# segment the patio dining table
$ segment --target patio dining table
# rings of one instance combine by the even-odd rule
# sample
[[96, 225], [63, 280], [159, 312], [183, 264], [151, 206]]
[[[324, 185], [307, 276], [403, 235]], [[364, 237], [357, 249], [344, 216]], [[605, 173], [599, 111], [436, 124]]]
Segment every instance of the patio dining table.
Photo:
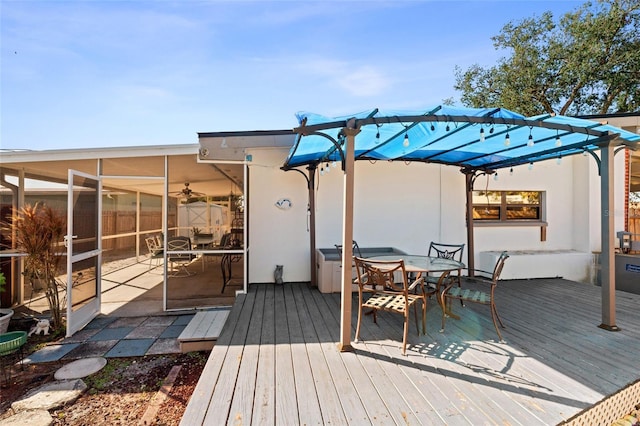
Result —
[[[466, 267], [464, 263], [451, 259], [431, 256], [404, 254], [394, 254], [396, 255], [375, 256], [367, 259], [382, 261], [392, 261], [403, 260], [405, 265], [405, 271], [409, 273], [425, 274], [432, 273], [441, 273], [450, 272], [462, 269]], [[438, 303], [442, 309], [445, 309], [441, 296], [441, 288], [436, 288]], [[447, 312], [447, 314], [455, 318], [460, 319], [457, 315]]]

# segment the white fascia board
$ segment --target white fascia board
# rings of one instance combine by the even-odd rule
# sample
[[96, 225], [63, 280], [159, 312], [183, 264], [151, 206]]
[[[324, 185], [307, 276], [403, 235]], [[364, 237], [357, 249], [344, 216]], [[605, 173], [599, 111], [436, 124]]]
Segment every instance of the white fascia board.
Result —
[[197, 144], [182, 144], [178, 145], [153, 145], [129, 147], [96, 148], [82, 149], [45, 150], [39, 151], [4, 151], [0, 152], [0, 164], [7, 163], [16, 163], [46, 161], [62, 161], [109, 158], [146, 157], [170, 155], [197, 155], [200, 146]]

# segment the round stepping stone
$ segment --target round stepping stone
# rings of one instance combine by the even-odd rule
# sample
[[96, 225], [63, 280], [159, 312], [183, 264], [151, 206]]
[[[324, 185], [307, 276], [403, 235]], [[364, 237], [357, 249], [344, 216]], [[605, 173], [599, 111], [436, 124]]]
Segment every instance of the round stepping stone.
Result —
[[104, 357], [91, 357], [90, 358], [80, 359], [67, 364], [56, 371], [54, 375], [56, 380], [67, 380], [83, 378], [95, 373], [100, 370], [106, 365], [107, 361]]

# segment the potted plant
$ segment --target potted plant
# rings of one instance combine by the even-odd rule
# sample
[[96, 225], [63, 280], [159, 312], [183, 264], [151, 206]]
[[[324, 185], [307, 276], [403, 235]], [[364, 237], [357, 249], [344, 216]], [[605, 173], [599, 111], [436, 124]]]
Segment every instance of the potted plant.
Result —
[[52, 326], [57, 329], [63, 328], [61, 301], [59, 283], [57, 277], [59, 273], [64, 254], [60, 250], [59, 245], [63, 240], [66, 230], [66, 220], [64, 215], [48, 206], [36, 203], [35, 205], [28, 205], [17, 211], [12, 222], [15, 233], [15, 247], [24, 254], [24, 273], [27, 279], [40, 281], [45, 288], [45, 294], [50, 309]]
[[[8, 329], [9, 323], [14, 313], [15, 312], [11, 309], [0, 308], [0, 334], [6, 333]], [[5, 291], [6, 278], [2, 272], [0, 272], [0, 293]]]

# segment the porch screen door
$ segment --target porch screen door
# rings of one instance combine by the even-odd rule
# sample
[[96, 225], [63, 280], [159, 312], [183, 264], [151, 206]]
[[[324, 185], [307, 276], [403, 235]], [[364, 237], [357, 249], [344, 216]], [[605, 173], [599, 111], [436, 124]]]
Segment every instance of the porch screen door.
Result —
[[69, 169], [68, 174], [68, 204], [67, 233], [65, 240], [67, 251], [67, 338], [83, 327], [100, 312], [101, 298], [101, 222], [100, 218], [101, 206], [101, 183], [98, 177]]

